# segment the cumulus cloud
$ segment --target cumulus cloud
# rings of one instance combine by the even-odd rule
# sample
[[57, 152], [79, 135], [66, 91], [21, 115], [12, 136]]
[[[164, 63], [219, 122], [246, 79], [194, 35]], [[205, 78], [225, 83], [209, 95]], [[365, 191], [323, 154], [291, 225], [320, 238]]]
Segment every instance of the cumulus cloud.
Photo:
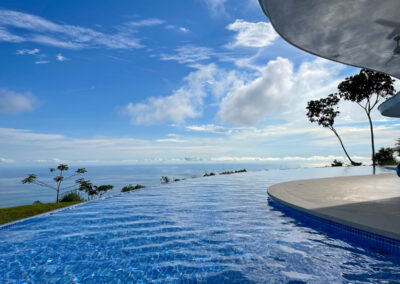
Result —
[[228, 47], [235, 47], [239, 46], [250, 47], [263, 47], [271, 45], [278, 36], [271, 24], [266, 22], [256, 22], [258, 23], [249, 22], [239, 19], [238, 19], [233, 23], [229, 24], [226, 28], [231, 31], [237, 32], [235, 37], [235, 41], [229, 44], [228, 43]]
[[22, 94], [7, 90], [3, 89], [0, 89], [0, 114], [15, 114], [28, 111], [32, 111], [34, 109], [34, 105], [35, 99], [31, 94], [27, 93]]
[[254, 126], [264, 119], [279, 114], [283, 119], [293, 118], [293, 116], [305, 115], [305, 108], [307, 100], [328, 95], [331, 92], [335, 91], [338, 81], [338, 73], [342, 67], [338, 64], [332, 63], [322, 59], [317, 59], [311, 62], [303, 62], [298, 69], [294, 70], [293, 64], [290, 60], [278, 57], [276, 60], [270, 60], [265, 67], [260, 69], [260, 74], [250, 81], [237, 83], [235, 85], [222, 100], [218, 114], [222, 121], [247, 126]]
[[193, 118], [200, 115], [204, 97], [207, 95], [207, 81], [212, 80], [217, 68], [214, 64], [210, 64], [199, 67], [199, 69], [190, 73], [184, 80], [185, 84], [171, 95], [164, 97], [151, 97], [147, 99], [147, 101], [140, 103], [130, 103], [124, 108], [124, 112], [130, 116], [132, 124], [151, 124], [168, 121], [180, 123], [184, 122], [188, 118]]
[[[137, 39], [126, 33], [107, 34], [88, 28], [73, 25], [59, 24], [35, 15], [6, 9], [0, 9], [0, 41], [17, 42], [34, 42], [57, 47], [71, 49], [77, 49], [95, 47], [105, 47], [115, 49], [126, 49], [143, 47], [139, 43]], [[9, 29], [19, 29], [19, 35], [11, 33]]]
[[224, 122], [232, 122], [241, 125], [250, 126], [254, 126], [268, 114], [279, 112], [282, 107], [287, 107], [288, 101], [284, 96], [288, 94], [293, 85], [293, 65], [288, 59], [279, 58], [276, 60], [270, 61], [262, 71], [261, 76], [247, 84], [243, 84], [229, 92], [223, 99], [220, 106], [219, 115]]

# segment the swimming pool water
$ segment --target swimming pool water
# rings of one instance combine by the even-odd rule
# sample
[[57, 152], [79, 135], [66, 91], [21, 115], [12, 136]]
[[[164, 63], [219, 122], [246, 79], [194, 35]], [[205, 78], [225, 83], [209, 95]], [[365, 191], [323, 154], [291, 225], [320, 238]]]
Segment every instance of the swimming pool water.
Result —
[[395, 258], [376, 252], [305, 225], [272, 206], [266, 192], [268, 186], [275, 183], [295, 179], [342, 175], [367, 174], [371, 170], [366, 167], [335, 169], [309, 169], [261, 171], [227, 176], [218, 176], [188, 180], [180, 182], [146, 189], [84, 204], [46, 216], [35, 217], [0, 230], [0, 282], [21, 282], [52, 283], [56, 282], [99, 283], [158, 282], [275, 283], [397, 283], [400, 278], [400, 264]]

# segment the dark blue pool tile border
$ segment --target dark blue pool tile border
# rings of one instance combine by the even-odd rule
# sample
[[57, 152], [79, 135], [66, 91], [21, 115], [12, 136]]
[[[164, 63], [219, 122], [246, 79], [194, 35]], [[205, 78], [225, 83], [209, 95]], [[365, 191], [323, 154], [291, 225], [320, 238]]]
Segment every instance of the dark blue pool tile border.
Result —
[[365, 245], [376, 250], [387, 253], [394, 256], [400, 256], [400, 241], [395, 239], [383, 236], [366, 231], [346, 225], [317, 216], [311, 214], [297, 209], [283, 203], [269, 195], [269, 200], [279, 207], [283, 209], [291, 215], [300, 219], [301, 221], [305, 218], [307, 219], [306, 221], [312, 226], [318, 225], [330, 231], [332, 230], [339, 230], [339, 232], [335, 231], [341, 235], [358, 242], [361, 241], [360, 245]]

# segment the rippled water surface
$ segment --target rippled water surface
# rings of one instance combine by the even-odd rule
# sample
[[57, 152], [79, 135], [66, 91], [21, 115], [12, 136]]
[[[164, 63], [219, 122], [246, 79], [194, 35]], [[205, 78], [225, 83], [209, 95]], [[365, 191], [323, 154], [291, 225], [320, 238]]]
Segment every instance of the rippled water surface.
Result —
[[343, 175], [366, 174], [371, 170], [366, 167], [361, 168], [276, 170], [252, 172], [241, 174], [193, 179], [167, 185], [159, 186], [88, 203], [47, 216], [32, 218], [0, 231], [0, 282], [77, 282], [81, 283], [136, 282], [185, 282], [244, 283], [248, 282], [265, 283], [397, 283], [400, 278], [400, 266], [396, 259], [367, 249], [304, 225], [271, 205], [266, 192], [268, 186], [278, 182], [296, 179]]

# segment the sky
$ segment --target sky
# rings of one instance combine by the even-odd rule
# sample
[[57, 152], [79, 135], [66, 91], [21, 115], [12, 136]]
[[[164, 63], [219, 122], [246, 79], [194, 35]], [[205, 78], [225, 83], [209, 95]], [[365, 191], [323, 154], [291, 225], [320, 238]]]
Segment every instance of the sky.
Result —
[[[307, 101], [321, 98], [337, 91], [337, 84], [347, 76], [358, 73], [359, 69], [318, 58], [295, 48], [279, 37], [260, 8], [257, 0], [170, 0], [126, 1], [84, 0], [53, 1], [4, 0], [0, 4], [0, 129], [0, 166], [37, 165], [52, 165], [63, 162], [74, 165], [111, 164], [213, 162], [251, 162], [324, 165], [336, 158], [345, 160], [340, 144], [332, 132], [309, 122], [306, 116]], [[371, 154], [369, 128], [366, 115], [356, 104], [342, 103], [340, 107], [341, 113], [336, 122], [337, 129], [353, 160], [367, 162]], [[400, 121], [383, 117], [374, 109], [376, 148], [391, 146], [400, 135]]]

